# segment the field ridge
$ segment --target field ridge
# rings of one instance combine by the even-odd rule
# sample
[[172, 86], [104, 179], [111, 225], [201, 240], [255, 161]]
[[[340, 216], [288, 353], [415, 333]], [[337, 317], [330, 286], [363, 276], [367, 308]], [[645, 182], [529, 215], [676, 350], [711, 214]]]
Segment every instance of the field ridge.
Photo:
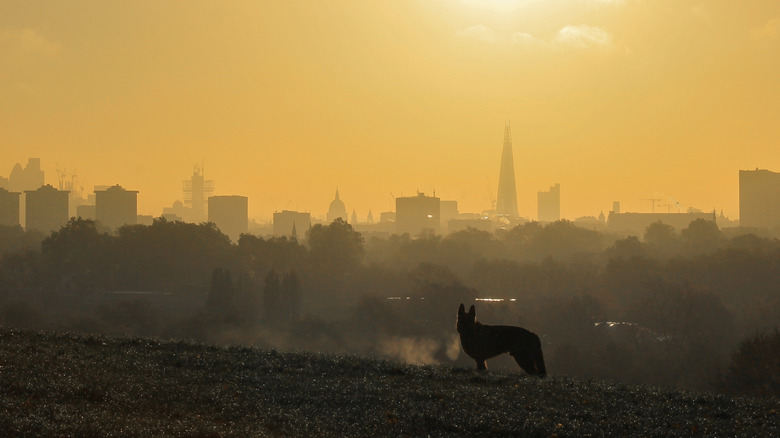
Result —
[[471, 369], [442, 366], [416, 366], [367, 357], [300, 352], [283, 352], [238, 346], [218, 346], [185, 341], [92, 335], [0, 328], [0, 433], [4, 436], [462, 436], [780, 436], [780, 400], [775, 399], [734, 398], [718, 394], [681, 391], [592, 380], [580, 380], [554, 375], [545, 379], [532, 378], [522, 373], [491, 370], [481, 373]]

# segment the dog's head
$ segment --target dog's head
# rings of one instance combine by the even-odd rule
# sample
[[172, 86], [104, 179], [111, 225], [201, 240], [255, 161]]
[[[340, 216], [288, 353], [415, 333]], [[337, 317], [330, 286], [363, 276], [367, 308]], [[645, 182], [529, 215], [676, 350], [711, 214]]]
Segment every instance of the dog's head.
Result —
[[462, 333], [472, 327], [476, 323], [475, 314], [475, 308], [473, 304], [467, 313], [463, 304], [461, 303], [458, 310], [457, 320], [456, 324], [456, 328], [459, 333]]

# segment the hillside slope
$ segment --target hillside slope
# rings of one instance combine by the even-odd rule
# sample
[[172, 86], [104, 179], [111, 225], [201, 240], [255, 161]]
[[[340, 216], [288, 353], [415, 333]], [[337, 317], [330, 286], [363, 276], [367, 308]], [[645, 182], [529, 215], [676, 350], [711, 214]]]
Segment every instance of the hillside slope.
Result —
[[686, 436], [690, 435], [745, 436], [780, 436], [780, 400], [732, 399], [725, 396], [672, 391], [594, 381], [578, 381], [564, 377], [530, 378], [523, 374], [444, 367], [406, 365], [360, 357], [278, 352], [238, 347], [226, 347], [146, 339], [114, 338], [0, 328], [0, 434], [4, 436], [326, 436], [454, 436], [473, 435], [496, 436]]

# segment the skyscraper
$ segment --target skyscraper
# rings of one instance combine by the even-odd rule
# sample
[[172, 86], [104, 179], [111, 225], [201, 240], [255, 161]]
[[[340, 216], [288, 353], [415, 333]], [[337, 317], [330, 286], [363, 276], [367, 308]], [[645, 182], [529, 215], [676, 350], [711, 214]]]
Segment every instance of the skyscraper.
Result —
[[221, 195], [208, 197], [208, 221], [214, 223], [222, 232], [230, 237], [233, 242], [237, 242], [241, 234], [248, 232], [248, 198], [245, 196], [233, 195]]
[[11, 192], [0, 186], [0, 226], [16, 226], [20, 225], [20, 192]]
[[26, 204], [25, 209], [26, 229], [31, 230], [35, 229], [47, 234], [53, 231], [59, 230], [68, 220], [68, 208], [69, 192], [58, 190], [50, 185], [44, 185], [35, 190], [25, 190]]
[[137, 199], [138, 191], [126, 190], [118, 184], [101, 190], [96, 187], [95, 192], [95, 217], [97, 221], [112, 229], [116, 229], [124, 225], [133, 225], [137, 223]]
[[24, 192], [27, 191], [33, 191], [44, 185], [44, 172], [41, 168], [41, 163], [40, 158], [29, 158], [27, 164], [23, 169], [18, 162], [12, 169], [9, 179], [9, 190], [14, 191]]
[[747, 227], [758, 227], [769, 228], [780, 227], [780, 173], [762, 169], [754, 170], [739, 170], [739, 204], [740, 226]]
[[502, 153], [495, 213], [501, 215], [509, 216], [513, 218], [519, 216], [517, 204], [516, 182], [515, 177], [511, 133], [509, 120], [505, 124], [503, 149]]
[[440, 215], [441, 209], [440, 202], [440, 198], [433, 196], [427, 196], [423, 193], [419, 193], [415, 197], [400, 197], [396, 198], [396, 233], [401, 234], [408, 233], [413, 236], [419, 235], [426, 230], [428, 230], [438, 234], [440, 230]]
[[538, 191], [538, 218], [539, 222], [554, 222], [560, 220], [560, 184], [558, 183], [550, 187], [549, 191]]

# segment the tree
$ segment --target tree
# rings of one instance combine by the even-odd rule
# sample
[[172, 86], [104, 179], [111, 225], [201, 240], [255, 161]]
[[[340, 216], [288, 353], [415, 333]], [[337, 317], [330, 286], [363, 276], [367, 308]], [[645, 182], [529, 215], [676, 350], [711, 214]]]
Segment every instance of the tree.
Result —
[[596, 231], [579, 227], [566, 220], [562, 220], [542, 226], [536, 222], [532, 222], [516, 227], [506, 234], [505, 240], [517, 258], [524, 260], [531, 260], [538, 261], [548, 257], [564, 259], [577, 255], [598, 253], [604, 249], [606, 241], [605, 236]]
[[290, 239], [285, 236], [273, 237], [267, 239], [249, 234], [242, 234], [239, 239], [237, 247], [238, 256], [242, 269], [254, 273], [255, 277], [260, 278], [271, 269], [279, 271], [296, 270], [302, 268], [306, 255], [306, 248], [296, 240]]
[[20, 225], [12, 226], [4, 226], [0, 225], [0, 255], [29, 250], [39, 250], [41, 243], [44, 239], [44, 235], [40, 231], [34, 230], [24, 231]]
[[301, 295], [298, 278], [295, 272], [289, 272], [282, 278], [281, 285], [282, 310], [281, 314], [289, 321], [293, 321], [297, 320], [300, 314]]
[[212, 278], [206, 305], [209, 312], [217, 314], [224, 314], [232, 310], [233, 299], [236, 293], [230, 272], [222, 268], [218, 267], [212, 271]]
[[263, 292], [265, 319], [269, 322], [279, 322], [283, 321], [288, 322], [297, 320], [300, 314], [301, 296], [299, 280], [295, 272], [291, 271], [284, 275], [280, 278], [275, 270], [270, 270], [266, 276]]
[[775, 397], [780, 395], [780, 332], [776, 329], [772, 334], [759, 333], [743, 340], [733, 355], [731, 364], [726, 374], [720, 378], [717, 386], [721, 390], [733, 393], [755, 396], [762, 396]]
[[48, 287], [55, 290], [60, 289], [93, 290], [100, 288], [109, 288], [113, 286], [116, 263], [113, 252], [114, 237], [98, 231], [95, 221], [78, 218], [72, 218], [59, 230], [51, 233], [41, 244], [47, 276]]
[[41, 253], [28, 250], [0, 255], [0, 294], [12, 291], [28, 291], [34, 289], [41, 281]]
[[504, 255], [504, 245], [488, 232], [469, 227], [467, 229], [451, 233], [442, 239], [440, 245], [441, 261], [451, 268], [459, 272], [463, 272], [469, 270], [476, 260], [483, 259], [491, 259], [502, 258]]
[[322, 272], [328, 272], [337, 276], [341, 275], [360, 266], [365, 252], [363, 246], [364, 240], [361, 234], [355, 231], [352, 226], [339, 217], [327, 226], [318, 223], [312, 227], [308, 234], [309, 256], [315, 270]]
[[190, 291], [199, 287], [206, 287], [215, 268], [222, 266], [232, 266], [233, 247], [228, 236], [223, 233], [212, 223], [194, 224], [161, 219], [154, 219], [153, 225], [126, 225], [117, 230], [115, 250], [117, 265], [119, 287], [124, 289]]
[[445, 337], [450, 334], [454, 311], [460, 303], [473, 303], [478, 294], [476, 290], [465, 286], [451, 270], [445, 266], [427, 263], [422, 263], [409, 274], [411, 286], [410, 296], [416, 300], [414, 306], [410, 307], [406, 315], [415, 315], [418, 321], [430, 331], [437, 335]]
[[264, 281], [263, 296], [264, 312], [266, 321], [273, 322], [279, 319], [279, 307], [281, 299], [280, 283], [278, 274], [272, 269], [267, 274]]
[[605, 251], [605, 255], [610, 259], [615, 258], [627, 258], [642, 257], [646, 256], [647, 251], [643, 245], [636, 236], [629, 236], [625, 238], [617, 240], [614, 244]]
[[696, 219], [689, 224], [688, 227], [681, 231], [681, 237], [688, 254], [704, 254], [712, 252], [721, 247], [724, 241], [724, 237], [714, 221], [702, 219]]
[[662, 257], [670, 257], [678, 253], [680, 246], [680, 240], [672, 226], [658, 221], [651, 224], [646, 228], [644, 236], [644, 241], [648, 246], [650, 250], [654, 255]]

